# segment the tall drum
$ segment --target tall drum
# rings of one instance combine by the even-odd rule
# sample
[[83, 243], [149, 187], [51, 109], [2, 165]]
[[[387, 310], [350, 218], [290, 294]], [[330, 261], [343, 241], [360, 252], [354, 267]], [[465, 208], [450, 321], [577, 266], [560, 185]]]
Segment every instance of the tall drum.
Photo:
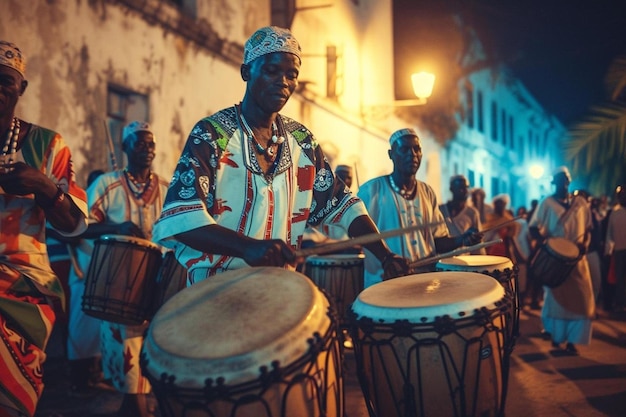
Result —
[[163, 416], [172, 417], [288, 417], [342, 417], [344, 406], [340, 351], [335, 314], [323, 293], [304, 275], [279, 268], [264, 267], [229, 271], [209, 278], [183, 290], [169, 299], [156, 313], [146, 334], [141, 355], [141, 367], [151, 383]]
[[506, 321], [505, 317], [510, 308], [510, 298], [501, 285], [491, 278], [482, 274], [467, 272], [433, 272], [406, 276], [379, 283], [365, 289], [353, 304], [352, 308], [354, 325], [352, 327], [359, 379], [371, 417], [498, 416], [503, 409], [503, 378], [509, 373], [504, 371], [506, 350], [504, 346]]
[[138, 325], [150, 318], [154, 291], [154, 281], [162, 261], [162, 254], [159, 246], [147, 240], [135, 237], [116, 235], [105, 235], [95, 241], [93, 253], [85, 279], [85, 289], [82, 301], [82, 308], [85, 314], [108, 321], [129, 325]]
[[339, 321], [340, 327], [347, 328], [348, 322], [347, 314], [353, 301], [364, 288], [364, 254], [335, 254], [331, 255], [314, 255], [307, 258], [305, 265], [305, 274], [320, 288], [326, 291], [332, 302], [334, 303], [339, 316]]
[[519, 315], [520, 309], [518, 281], [518, 269], [509, 258], [502, 256], [480, 255], [461, 255], [440, 260], [436, 266], [436, 271], [462, 271], [482, 273], [491, 276], [501, 283], [507, 292], [511, 297], [513, 305], [509, 322], [509, 330], [508, 347], [513, 350], [516, 339], [519, 335]]

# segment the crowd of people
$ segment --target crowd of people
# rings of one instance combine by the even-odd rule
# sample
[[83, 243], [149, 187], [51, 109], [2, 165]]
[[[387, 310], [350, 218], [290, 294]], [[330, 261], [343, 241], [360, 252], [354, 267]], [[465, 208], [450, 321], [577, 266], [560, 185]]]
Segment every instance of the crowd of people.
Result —
[[[521, 299], [535, 309], [543, 302], [543, 324], [556, 347], [565, 342], [569, 352], [576, 353], [575, 343], [590, 343], [596, 301], [608, 309], [624, 310], [625, 238], [626, 189], [618, 187], [618, 205], [609, 209], [604, 200], [569, 191], [570, 174], [564, 167], [554, 173], [554, 194], [512, 214], [509, 197], [501, 194], [488, 203], [483, 189], [471, 188], [466, 177], [457, 174], [450, 179], [451, 200], [440, 205], [432, 186], [415, 178], [422, 161], [421, 141], [416, 131], [405, 127], [390, 134], [388, 156], [394, 166], [391, 173], [369, 180], [352, 192], [353, 168], [343, 164], [333, 169], [311, 131], [297, 121], [279, 113], [296, 89], [301, 62], [300, 44], [289, 30], [264, 26], [245, 42], [241, 76], [246, 85], [242, 101], [198, 121], [192, 128], [169, 184], [152, 170], [157, 136], [145, 121], [133, 121], [123, 128], [122, 146], [128, 161], [124, 169], [99, 173], [89, 180], [86, 192], [76, 185], [70, 151], [60, 134], [15, 117], [15, 106], [27, 87], [24, 56], [16, 45], [0, 40], [0, 130], [4, 143], [0, 168], [0, 365], [0, 415], [33, 417], [43, 389], [42, 374], [46, 345], [56, 317], [67, 315], [67, 354], [71, 367], [72, 389], [78, 394], [94, 382], [91, 368], [102, 369], [104, 378], [125, 397], [118, 415], [147, 417], [153, 414], [144, 397], [151, 389], [137, 360], [148, 321], [136, 326], [96, 319], [83, 312], [84, 277], [93, 256], [95, 238], [108, 234], [146, 239], [173, 253], [187, 272], [188, 287], [229, 270], [259, 266], [298, 267], [297, 251], [312, 229], [339, 240], [419, 225], [427, 227], [365, 244], [365, 287], [390, 279], [432, 269], [433, 265], [415, 270], [412, 263], [466, 246], [471, 253], [506, 256], [519, 266]], [[580, 256], [563, 285], [548, 289], [532, 272], [532, 261], [550, 238], [563, 237], [575, 243]], [[49, 249], [68, 247], [65, 269], [54, 272], [50, 263], [57, 259]], [[473, 251], [471, 247], [488, 238], [501, 238], [502, 243]]]

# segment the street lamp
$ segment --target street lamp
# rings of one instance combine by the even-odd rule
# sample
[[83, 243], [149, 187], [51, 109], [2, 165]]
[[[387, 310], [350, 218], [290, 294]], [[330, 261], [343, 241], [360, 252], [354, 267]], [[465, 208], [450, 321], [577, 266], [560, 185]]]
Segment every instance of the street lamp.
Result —
[[411, 75], [411, 79], [414, 93], [417, 99], [401, 100], [397, 100], [393, 103], [395, 107], [416, 106], [426, 104], [428, 98], [432, 95], [435, 79], [435, 75], [424, 71], [419, 72]]
[[375, 114], [380, 113], [378, 118], [385, 117], [380, 114], [385, 114], [399, 107], [407, 107], [420, 106], [426, 104], [428, 99], [432, 94], [435, 78], [434, 74], [423, 71], [411, 75], [411, 81], [416, 99], [398, 100], [389, 103], [369, 105], [362, 107], [362, 113], [363, 117], [374, 117]]

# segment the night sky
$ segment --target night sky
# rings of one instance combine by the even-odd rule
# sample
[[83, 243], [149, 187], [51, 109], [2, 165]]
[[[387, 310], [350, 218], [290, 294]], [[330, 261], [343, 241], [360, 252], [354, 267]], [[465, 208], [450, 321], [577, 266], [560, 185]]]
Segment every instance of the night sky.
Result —
[[[567, 125], [575, 122], [587, 113], [591, 105], [601, 103], [606, 97], [603, 81], [612, 58], [621, 52], [626, 53], [626, 0], [591, 0], [587, 1], [527, 0], [516, 1], [460, 0], [433, 1], [429, 0], [394, 0], [394, 23], [396, 34], [404, 32], [401, 38], [410, 39], [421, 29], [416, 26], [415, 16], [426, 19], [432, 13], [432, 21], [436, 21], [436, 14], [447, 8], [461, 9], [476, 26], [500, 61], [506, 64], [545, 108]], [[395, 60], [412, 59], [406, 54], [399, 54]]]

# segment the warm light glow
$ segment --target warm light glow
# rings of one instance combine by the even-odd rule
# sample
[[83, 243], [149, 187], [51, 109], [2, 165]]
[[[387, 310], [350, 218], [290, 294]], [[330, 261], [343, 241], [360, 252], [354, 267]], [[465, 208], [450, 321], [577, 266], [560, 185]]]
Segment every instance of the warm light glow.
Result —
[[533, 164], [529, 166], [529, 174], [532, 178], [537, 179], [541, 178], [544, 174], [545, 171], [543, 166], [542, 166], [538, 164]]
[[422, 72], [412, 74], [411, 77], [414, 93], [418, 98], [423, 99], [430, 97], [432, 93], [435, 80], [435, 75], [427, 72], [422, 71]]

